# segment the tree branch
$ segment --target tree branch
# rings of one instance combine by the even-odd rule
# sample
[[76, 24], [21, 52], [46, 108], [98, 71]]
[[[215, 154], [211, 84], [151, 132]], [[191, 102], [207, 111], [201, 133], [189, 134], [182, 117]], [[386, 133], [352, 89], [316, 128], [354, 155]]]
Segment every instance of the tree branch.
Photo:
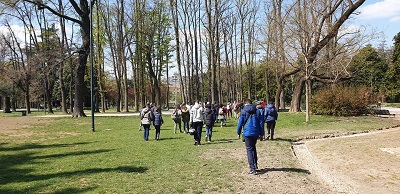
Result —
[[311, 63], [313, 62], [316, 56], [321, 49], [334, 37], [338, 34], [339, 29], [343, 24], [356, 9], [362, 5], [365, 1], [366, 0], [358, 0], [358, 1], [349, 6], [349, 7], [340, 17], [329, 30], [325, 37], [320, 41], [313, 47], [311, 49], [309, 55], [308, 53], [308, 57]]
[[[35, 0], [24, 0], [22, 1], [28, 2], [42, 8], [46, 9], [52, 13], [58, 16], [68, 20], [80, 24], [78, 25], [82, 25], [82, 22], [80, 20], [70, 17], [66, 15], [64, 15], [58, 12], [45, 4], [44, 5], [41, 1]], [[72, 0], [70, 0], [71, 4], [73, 4], [74, 7], [76, 11], [79, 13], [79, 11], [81, 11], [78, 6], [78, 9], [74, 6], [73, 1], [76, 5], [76, 2]]]

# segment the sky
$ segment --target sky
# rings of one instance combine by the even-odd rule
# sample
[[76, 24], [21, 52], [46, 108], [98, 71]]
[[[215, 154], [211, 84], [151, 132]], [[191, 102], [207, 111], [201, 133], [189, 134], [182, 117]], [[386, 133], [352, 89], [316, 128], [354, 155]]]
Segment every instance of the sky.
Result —
[[[351, 17], [355, 18], [350, 24], [352, 28], [359, 29], [365, 29], [366, 33], [371, 33], [373, 30], [375, 33], [374, 39], [369, 42], [374, 46], [377, 46], [381, 44], [384, 39], [387, 48], [393, 46], [393, 38], [396, 34], [400, 32], [400, 0], [366, 0], [366, 2], [356, 11], [360, 13], [359, 14]], [[17, 35], [22, 40], [24, 40], [24, 30], [22, 26], [16, 25], [11, 25]], [[6, 32], [8, 31], [6, 27], [0, 24], [0, 32]], [[70, 27], [67, 29], [71, 31]]]
[[393, 38], [396, 34], [400, 32], [400, 0], [367, 0], [359, 9], [360, 14], [356, 16], [354, 21], [354, 25], [361, 25], [366, 27], [368, 31], [375, 30], [378, 34], [378, 39], [371, 45], [381, 44], [384, 39], [386, 42], [386, 46], [393, 47]]

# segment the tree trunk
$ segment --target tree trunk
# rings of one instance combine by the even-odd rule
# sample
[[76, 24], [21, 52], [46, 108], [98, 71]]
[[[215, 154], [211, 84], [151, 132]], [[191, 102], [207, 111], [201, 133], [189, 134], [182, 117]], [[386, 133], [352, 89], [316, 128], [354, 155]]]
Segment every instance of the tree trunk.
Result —
[[305, 90], [306, 96], [306, 122], [308, 123], [310, 120], [310, 110], [309, 106], [310, 96], [310, 87], [311, 89], [310, 85], [311, 87], [310, 81], [307, 77], [306, 79], [306, 92]]
[[29, 91], [30, 93], [30, 88], [29, 84], [30, 83], [26, 84], [25, 97], [25, 101], [27, 113], [29, 114], [31, 113], [30, 100], [30, 96]]
[[11, 100], [9, 96], [6, 96], [4, 99], [4, 108], [3, 113], [11, 113]]
[[289, 112], [301, 112], [301, 99], [303, 92], [305, 81], [304, 77], [302, 76], [300, 76], [296, 82], [296, 84], [294, 89], [292, 98], [291, 105]]
[[82, 45], [79, 49], [79, 53], [78, 60], [79, 64], [76, 70], [75, 85], [74, 109], [73, 112], [72, 117], [86, 117], [86, 114], [84, 112], [84, 91], [87, 91], [87, 88], [85, 84], [84, 79], [86, 72], [86, 67], [88, 59], [90, 46], [90, 24], [91, 26], [89, 15], [90, 11], [89, 10], [89, 6], [87, 1], [81, 1], [81, 8], [84, 14], [80, 14], [81, 19], [81, 23], [80, 27], [81, 29]]
[[265, 70], [265, 76], [264, 74], [265, 78], [265, 87], [266, 93], [265, 98], [265, 102], [268, 103], [270, 102], [270, 99], [268, 89], [269, 82], [268, 77], [268, 72], [269, 71]]
[[280, 97], [283, 90], [284, 80], [284, 78], [282, 77], [278, 77], [277, 80], [277, 89], [275, 95], [275, 106], [279, 109], [281, 108], [281, 104]]
[[46, 93], [45, 95], [47, 96], [46, 101], [47, 106], [48, 110], [48, 112], [52, 114], [54, 113], [52, 109], [53, 109], [52, 104], [52, 91], [51, 91], [53, 88], [53, 84], [50, 84], [51, 80], [49, 80], [53, 78], [48, 78], [44, 81], [46, 81], [45, 88], [45, 93]]

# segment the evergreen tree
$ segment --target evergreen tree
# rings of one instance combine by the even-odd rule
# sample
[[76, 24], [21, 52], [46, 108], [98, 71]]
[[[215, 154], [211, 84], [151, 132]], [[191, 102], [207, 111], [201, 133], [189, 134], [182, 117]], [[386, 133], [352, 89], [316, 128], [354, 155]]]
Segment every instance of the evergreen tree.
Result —
[[393, 53], [391, 59], [392, 64], [385, 77], [385, 83], [386, 87], [387, 99], [385, 99], [389, 102], [399, 102], [400, 100], [400, 92], [399, 88], [400, 82], [400, 31], [394, 38], [394, 48]]
[[372, 45], [367, 45], [365, 48], [361, 49], [357, 56], [356, 54], [350, 64], [349, 70], [353, 78], [347, 82], [348, 85], [353, 86], [366, 86], [371, 87], [371, 91], [375, 93], [375, 92], [379, 92], [384, 82], [384, 78], [388, 69], [388, 65], [385, 61], [379, 54], [376, 49], [371, 46]]

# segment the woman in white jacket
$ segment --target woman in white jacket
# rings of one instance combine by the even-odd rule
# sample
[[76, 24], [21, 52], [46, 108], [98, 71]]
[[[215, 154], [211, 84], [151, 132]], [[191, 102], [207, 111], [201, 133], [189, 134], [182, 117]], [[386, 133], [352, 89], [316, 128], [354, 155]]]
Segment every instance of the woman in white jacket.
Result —
[[201, 103], [196, 102], [194, 106], [190, 109], [190, 125], [196, 130], [194, 134], [194, 141], [195, 139], [194, 145], [201, 145], [201, 136], [203, 124], [204, 116], [204, 112]]

